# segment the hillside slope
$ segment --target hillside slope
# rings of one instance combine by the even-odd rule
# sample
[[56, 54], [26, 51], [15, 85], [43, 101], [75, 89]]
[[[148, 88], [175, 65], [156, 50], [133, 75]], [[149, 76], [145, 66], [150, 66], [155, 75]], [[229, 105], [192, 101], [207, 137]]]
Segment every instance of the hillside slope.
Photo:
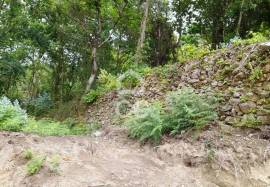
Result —
[[[102, 97], [89, 107], [86, 116], [89, 121], [100, 121], [103, 125], [102, 129], [91, 136], [41, 137], [31, 134], [0, 132], [0, 186], [9, 187], [42, 187], [98, 187], [102, 186], [111, 187], [162, 187], [166, 186], [179, 187], [185, 186], [190, 187], [270, 187], [270, 141], [269, 110], [270, 102], [269, 98], [270, 90], [270, 47], [268, 43], [254, 45], [234, 47], [213, 52], [199, 60], [195, 60], [185, 64], [175, 64], [156, 69], [144, 78], [141, 84], [133, 90], [120, 90], [109, 93]], [[125, 103], [129, 107], [137, 101], [142, 99], [150, 101], [163, 100], [166, 92], [189, 86], [194, 88], [196, 92], [214, 95], [221, 101], [218, 109], [219, 119], [213, 123], [208, 125], [200, 131], [189, 131], [174, 137], [164, 136], [160, 145], [156, 146], [149, 144], [140, 145], [137, 140], [129, 139], [127, 129], [120, 124], [119, 113], [119, 103]], [[26, 166], [28, 161], [23, 155], [26, 150], [30, 150], [36, 155], [45, 156], [46, 160], [44, 165], [38, 173], [32, 176], [27, 175]], [[52, 159], [56, 155], [59, 159], [56, 172], [52, 170]], [[250, 126], [254, 128], [244, 128]]]
[[129, 97], [122, 96], [122, 90], [110, 93], [99, 99], [99, 101], [90, 106], [87, 116], [90, 120], [95, 120], [103, 122], [103, 124], [110, 124], [117, 111], [118, 104], [122, 102], [129, 102], [129, 106], [141, 99], [153, 101], [156, 100], [162, 100], [168, 91], [172, 91], [184, 87], [193, 87], [197, 93], [203, 93], [209, 95], [213, 95], [221, 101], [218, 109], [219, 115], [219, 121], [229, 125], [255, 127], [262, 125], [270, 125], [270, 42], [266, 42], [245, 46], [241, 46], [231, 47], [215, 51], [199, 60], [195, 60], [182, 64], [175, 64], [163, 67], [157, 68], [150, 75], [146, 76], [140, 85], [129, 93], [131, 93]]
[[[125, 131], [113, 127], [108, 133], [98, 137], [41, 137], [27, 134], [13, 133], [0, 133], [0, 186], [9, 187], [93, 187], [98, 187], [102, 186], [111, 187], [151, 187], [177, 186], [196, 187], [268, 187], [270, 184], [269, 172], [270, 168], [270, 152], [269, 141], [259, 138], [262, 132], [245, 132], [241, 131], [237, 132], [226, 129], [210, 129], [204, 132], [195, 141], [194, 138], [174, 139], [167, 140], [164, 144], [157, 147], [148, 146], [146, 145], [142, 147], [138, 143], [127, 138]], [[23, 156], [24, 151], [30, 149], [35, 154], [46, 156], [46, 161], [44, 165], [38, 173], [32, 176], [28, 176], [26, 172], [26, 167], [27, 161]], [[56, 156], [59, 157], [59, 165], [56, 172], [51, 170], [51, 159]]]

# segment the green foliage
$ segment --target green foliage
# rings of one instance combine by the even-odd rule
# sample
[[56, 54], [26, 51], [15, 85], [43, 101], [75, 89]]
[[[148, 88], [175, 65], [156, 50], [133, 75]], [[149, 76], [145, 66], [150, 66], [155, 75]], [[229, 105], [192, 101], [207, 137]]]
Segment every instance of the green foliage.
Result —
[[117, 77], [109, 73], [105, 70], [101, 70], [101, 71], [98, 77], [97, 84], [97, 88], [95, 89], [90, 90], [87, 94], [83, 96], [83, 101], [86, 103], [91, 104], [95, 102], [98, 98], [99, 97], [113, 90], [115, 90], [118, 88], [120, 88], [120, 83], [117, 78]]
[[47, 115], [47, 116], [56, 120], [58, 120], [62, 121], [68, 118], [79, 118], [85, 114], [86, 107], [84, 103], [78, 99], [73, 99], [73, 100], [55, 105], [53, 106], [56, 106], [52, 109], [50, 111]]
[[101, 94], [98, 90], [90, 90], [88, 94], [87, 92], [87, 94], [83, 96], [83, 101], [86, 103], [90, 104], [94, 103]]
[[75, 123], [71, 125], [70, 122], [57, 122], [47, 119], [38, 120], [38, 121], [34, 119], [30, 119], [28, 123], [22, 130], [23, 132], [32, 133], [33, 133], [44, 136], [57, 136], [76, 135], [81, 135], [90, 133], [88, 125], [80, 122], [73, 122]]
[[13, 104], [8, 98], [4, 97], [0, 101], [0, 130], [13, 131], [17, 132], [21, 131], [29, 133], [34, 133], [45, 136], [53, 136], [76, 135], [84, 135], [90, 133], [98, 128], [96, 124], [92, 126], [88, 124], [78, 121], [74, 119], [68, 119], [62, 122], [58, 122], [48, 119], [36, 120], [33, 118], [28, 118], [26, 111], [22, 109], [16, 100]]
[[130, 137], [137, 138], [142, 142], [149, 140], [153, 142], [158, 143], [161, 137], [164, 133], [168, 132], [173, 135], [179, 133], [183, 130], [190, 128], [200, 128], [217, 118], [217, 113], [215, 112], [216, 104], [217, 100], [213, 97], [207, 97], [196, 94], [192, 89], [188, 88], [184, 88], [177, 91], [172, 92], [167, 95], [165, 109], [162, 107], [161, 103], [155, 103], [151, 104], [145, 101], [141, 101], [136, 103], [133, 107], [131, 111], [125, 116], [124, 124], [126, 124], [129, 130]]
[[95, 121], [89, 124], [88, 125], [88, 131], [90, 132], [94, 132], [101, 128], [102, 126], [99, 122]]
[[199, 128], [205, 125], [211, 121], [216, 119], [217, 115], [215, 111], [215, 107], [214, 98], [206, 98], [195, 93], [192, 89], [188, 88], [184, 88], [174, 92], [169, 93], [166, 98], [166, 108], [165, 127], [166, 131], [168, 131], [172, 134], [176, 134], [188, 128]]
[[132, 70], [129, 70], [124, 73], [118, 78], [121, 84], [121, 86], [122, 88], [126, 88], [131, 89], [137, 86], [140, 82], [141, 81], [141, 77], [139, 73], [136, 73], [136, 72]]
[[43, 157], [39, 156], [40, 157], [35, 157], [28, 162], [26, 166], [26, 170], [28, 175], [33, 175], [39, 172], [40, 170], [43, 166], [46, 159], [47, 158]]
[[[109, 73], [105, 70], [101, 70], [100, 75], [99, 73], [97, 84], [97, 88], [90, 91], [85, 95], [83, 97], [83, 101], [86, 103], [91, 104], [95, 102], [98, 98], [99, 97], [111, 91], [119, 89], [126, 88], [131, 89], [137, 86], [140, 82], [142, 78], [141, 77], [140, 73], [138, 73], [132, 70], [129, 70], [117, 77]], [[143, 73], [147, 73], [149, 69], [147, 71], [147, 68], [143, 68], [139, 70], [143, 72]]]
[[126, 124], [129, 130], [129, 136], [133, 138], [137, 138], [142, 142], [149, 140], [155, 143], [159, 143], [162, 133], [162, 125], [163, 121], [162, 116], [162, 107], [160, 103], [158, 103], [150, 104], [145, 101], [140, 101], [135, 104], [134, 107], [127, 115], [124, 123]]
[[261, 123], [262, 122], [257, 119], [255, 114], [249, 113], [251, 114], [248, 114], [244, 115], [240, 122], [240, 123], [237, 124], [237, 126], [241, 126], [253, 128], [261, 124]]
[[101, 71], [98, 77], [98, 82], [101, 86], [104, 91], [104, 92], [114, 90], [120, 87], [120, 85], [119, 81], [118, 81], [116, 76], [115, 76], [110, 73], [109, 73], [105, 70], [101, 70]]
[[245, 95], [241, 96], [240, 97], [240, 102], [243, 103], [248, 101], [249, 99], [249, 97]]
[[58, 155], [54, 155], [53, 157], [48, 160], [49, 166], [48, 164], [49, 170], [51, 173], [56, 173], [58, 174], [59, 173], [60, 161], [60, 156]]
[[15, 52], [11, 52], [7, 53], [5, 52], [1, 53], [1, 45], [0, 47], [0, 96], [3, 94], [8, 94], [11, 88], [16, 85], [19, 80], [24, 74], [25, 69], [20, 62], [20, 61], [23, 57], [22, 58], [20, 54], [19, 56], [20, 50], [16, 50]]
[[193, 44], [185, 44], [180, 48], [178, 50], [178, 59], [180, 63], [183, 63], [190, 60], [198, 59], [202, 57], [210, 52], [210, 50], [209, 46], [199, 46], [199, 47]]
[[265, 33], [257, 32], [250, 32], [249, 34], [249, 38], [247, 39], [235, 38], [237, 39], [232, 40], [232, 44], [237, 46], [242, 45], [249, 45], [261, 42], [265, 42], [269, 40], [270, 36], [269, 32], [267, 35], [269, 36], [264, 35], [266, 34]]
[[252, 69], [249, 79], [252, 81], [254, 81], [258, 80], [263, 76], [263, 72], [261, 68], [259, 67], [255, 67], [257, 68]]
[[13, 103], [6, 97], [2, 97], [0, 100], [0, 130], [11, 131], [20, 131], [25, 124], [26, 124], [28, 119], [26, 111], [22, 109], [19, 105], [18, 101], [16, 101]]
[[31, 114], [36, 116], [40, 116], [48, 113], [51, 108], [53, 107], [53, 103], [48, 93], [42, 93], [44, 94], [40, 94], [37, 98], [31, 99], [31, 100], [27, 102], [27, 111]]
[[27, 160], [31, 160], [33, 157], [34, 156], [32, 150], [28, 149], [24, 151], [23, 154], [23, 158]]

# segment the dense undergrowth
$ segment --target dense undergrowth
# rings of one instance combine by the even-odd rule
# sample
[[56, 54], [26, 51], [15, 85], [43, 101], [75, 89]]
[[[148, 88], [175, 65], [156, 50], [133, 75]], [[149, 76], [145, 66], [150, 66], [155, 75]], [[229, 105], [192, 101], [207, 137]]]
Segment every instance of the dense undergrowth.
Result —
[[[128, 128], [130, 137], [139, 139], [141, 142], [150, 141], [156, 143], [160, 141], [162, 135], [166, 134], [175, 135], [192, 128], [199, 129], [217, 119], [218, 115], [215, 111], [219, 104], [218, 100], [222, 98], [210, 98], [203, 95], [196, 94], [192, 89], [185, 88], [185, 89], [169, 93], [167, 95], [164, 102], [160, 101], [152, 103], [145, 101], [140, 101], [135, 104], [127, 115], [123, 116], [124, 121], [119, 120], [121, 124], [123, 121]], [[268, 41], [269, 39], [269, 34], [255, 33], [250, 33], [250, 38], [244, 40], [237, 38], [232, 39], [227, 45], [223, 45], [223, 48], [218, 49], [217, 53], [221, 54], [228, 49], [238, 49], [240, 46], [244, 48], [248, 45]], [[208, 49], [210, 48], [203, 45], [199, 46], [189, 44], [185, 45], [186, 52], [181, 54], [181, 59], [178, 63], [188, 63], [194, 60], [199, 60], [207, 54], [215, 52]], [[176, 70], [174, 65], [166, 65], [153, 68], [148, 68], [144, 71], [138, 68], [142, 77], [157, 75], [160, 82], [168, 83]], [[117, 76], [108, 75], [103, 73], [103, 77], [98, 79], [99, 80], [98, 84], [105, 88], [107, 85], [111, 85], [111, 80], [119, 80]], [[252, 69], [248, 79], [253, 82], [260, 78], [262, 74], [262, 70], [258, 68]], [[112, 87], [106, 91], [110, 91], [119, 89], [126, 89], [116, 82], [114, 85], [120, 85], [115, 89]], [[215, 59], [217, 64], [226, 64], [226, 61], [217, 61], [222, 58]], [[237, 53], [239, 60], [243, 59], [245, 56], [242, 51], [242, 55]], [[227, 68], [224, 68], [224, 73], [231, 73], [232, 69], [227, 72]], [[244, 122], [243, 126], [250, 127], [249, 123]], [[108, 92], [103, 92], [97, 97], [99, 97]], [[139, 72], [135, 67], [134, 72]], [[107, 81], [99, 81], [101, 80], [109, 80]]]
[[125, 116], [125, 120], [124, 122], [128, 127], [130, 136], [134, 138], [138, 138], [142, 142], [149, 140], [155, 143], [159, 142], [162, 135], [166, 133], [173, 135], [180, 133], [184, 130], [191, 128], [195, 128], [197, 129], [201, 128], [217, 118], [217, 113], [215, 112], [216, 102], [216, 98], [206, 98], [206, 96], [197, 94], [190, 88], [184, 88], [177, 91], [171, 92], [167, 94], [165, 103], [156, 102], [151, 104], [145, 101], [140, 101], [135, 104], [130, 112]]
[[[126, 117], [125, 123], [129, 126], [131, 137], [138, 138], [142, 141], [150, 140], [158, 143], [163, 133], [176, 134], [187, 128], [201, 127], [208, 123], [216, 118], [216, 114], [214, 111], [215, 105], [204, 98], [204, 96], [200, 96], [187, 89], [167, 94], [166, 102], [162, 103], [160, 102], [152, 104], [145, 102], [137, 103], [133, 109]], [[86, 134], [96, 129], [99, 125], [95, 124], [89, 125], [67, 117], [72, 117], [78, 115], [80, 109], [82, 104], [79, 100], [75, 102], [72, 101], [61, 104], [56, 108], [49, 94], [43, 93], [36, 98], [22, 102], [23, 106], [26, 110], [22, 109], [17, 101], [13, 103], [8, 99], [3, 97], [0, 102], [0, 130], [13, 131], [20, 131], [42, 135], [73, 135]], [[151, 68], [144, 65], [132, 65], [128, 70], [118, 75], [114, 75], [105, 70], [101, 70], [97, 80], [96, 87], [82, 97], [82, 100], [87, 104], [92, 104], [105, 94], [115, 90], [131, 90], [140, 84], [144, 77], [155, 74], [161, 77], [163, 82], [167, 82], [169, 78], [168, 75], [174, 71], [173, 66], [167, 65]], [[178, 58], [179, 63], [187, 63], [195, 59], [199, 59], [212, 52], [208, 46], [204, 44], [195, 44], [185, 43], [179, 51]], [[269, 33], [251, 33], [249, 38], [244, 40], [237, 38], [232, 39], [228, 45], [224, 45], [222, 50], [230, 46], [243, 46], [269, 40]], [[250, 76], [250, 80], [258, 79], [261, 74], [261, 69], [255, 69]], [[49, 118], [43, 118], [47, 116], [52, 116], [56, 118], [61, 118], [61, 122], [53, 120]], [[28, 115], [37, 116], [44, 119], [38, 120]]]
[[46, 136], [53, 136], [76, 135], [85, 135], [99, 128], [99, 124], [86, 124], [70, 118], [62, 122], [58, 122], [50, 119], [37, 120], [27, 115], [26, 111], [22, 109], [17, 100], [13, 103], [6, 97], [2, 97], [0, 100], [0, 130], [9, 131], [19, 132], [20, 131], [28, 133], [33, 133]]
[[[83, 97], [83, 101], [88, 104], [94, 103], [97, 99], [105, 94], [114, 90], [127, 89], [132, 89], [140, 84], [141, 80], [146, 76], [156, 74], [160, 76], [165, 79], [169, 72], [171, 72], [173, 68], [170, 63], [162, 66], [154, 67], [145, 66], [143, 63], [138, 65], [129, 65], [128, 70], [118, 75], [114, 75], [110, 73], [105, 70], [101, 70], [97, 80], [96, 88], [93, 89], [85, 95]], [[177, 56], [177, 63], [182, 63], [180, 64], [188, 63], [193, 60], [197, 60], [211, 53], [216, 52], [204, 41], [192, 43], [186, 42], [178, 49]], [[248, 38], [244, 39], [237, 37], [232, 38], [228, 43], [221, 44], [221, 48], [216, 50], [225, 50], [229, 47], [240, 46], [244, 46], [268, 41], [270, 38], [270, 32], [266, 29], [262, 32], [250, 32]], [[251, 78], [256, 79], [256, 76], [260, 73], [259, 70], [255, 70]], [[166, 82], [166, 80], [163, 81]]]

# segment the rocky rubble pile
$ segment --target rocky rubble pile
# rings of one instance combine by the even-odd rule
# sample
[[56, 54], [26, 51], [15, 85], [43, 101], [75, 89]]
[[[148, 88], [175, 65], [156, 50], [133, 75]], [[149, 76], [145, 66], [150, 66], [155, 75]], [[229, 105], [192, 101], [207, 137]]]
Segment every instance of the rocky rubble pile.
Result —
[[226, 124], [242, 126], [270, 125], [270, 42], [246, 46], [241, 46], [224, 49], [215, 52], [207, 56], [200, 60], [189, 62], [183, 65], [174, 65], [169, 72], [167, 77], [169, 82], [162, 81], [160, 77], [155, 75], [147, 78], [141, 87], [137, 88], [135, 95], [138, 97], [156, 99], [163, 97], [165, 93], [164, 90], [170, 91], [187, 86], [193, 87], [198, 93], [206, 93], [212, 95], [214, 95], [220, 99], [221, 103], [218, 109], [220, 120], [225, 122]]
[[[133, 90], [131, 96], [127, 99], [131, 104], [140, 99], [149, 100], [162, 100], [168, 91], [172, 91], [184, 87], [193, 87], [197, 93], [201, 93], [213, 95], [221, 101], [218, 110], [219, 116], [219, 120], [227, 124], [239, 126], [249, 126], [253, 127], [259, 125], [270, 125], [270, 42], [246, 46], [236, 46], [215, 51], [201, 59], [181, 64], [174, 64], [165, 68], [161, 67], [162, 73], [155, 71], [151, 74], [145, 77], [141, 85]], [[110, 124], [115, 114], [120, 99], [119, 92], [113, 92], [106, 95], [97, 102], [89, 107], [88, 114], [89, 119], [101, 121], [104, 124]]]

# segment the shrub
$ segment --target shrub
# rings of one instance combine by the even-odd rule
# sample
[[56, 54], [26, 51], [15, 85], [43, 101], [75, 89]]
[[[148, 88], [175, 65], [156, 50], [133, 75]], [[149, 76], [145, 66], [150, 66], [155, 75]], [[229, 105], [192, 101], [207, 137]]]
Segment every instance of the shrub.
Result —
[[49, 116], [53, 118], [62, 121], [60, 120], [64, 120], [70, 117], [75, 117], [75, 118], [79, 116], [83, 116], [85, 112], [87, 106], [81, 101], [78, 99], [74, 99], [67, 102], [60, 103], [55, 107], [51, 110], [50, 111], [48, 115]]
[[140, 74], [135, 72], [136, 71], [130, 70], [127, 71], [119, 77], [119, 80], [121, 84], [121, 87], [131, 89], [135, 87], [140, 83], [141, 79], [141, 78]]
[[252, 69], [249, 79], [249, 80], [254, 81], [258, 80], [263, 76], [263, 72], [261, 68], [259, 67], [254, 68], [256, 69]]
[[47, 114], [52, 107], [53, 106], [53, 102], [52, 102], [51, 98], [48, 93], [45, 93], [41, 94], [36, 98], [29, 100], [26, 105], [27, 105], [27, 109], [29, 113], [33, 115], [38, 116], [42, 115]]
[[28, 149], [24, 151], [23, 154], [23, 158], [27, 160], [31, 160], [33, 157], [33, 152], [29, 149]]
[[89, 104], [94, 103], [97, 99], [99, 97], [100, 93], [98, 90], [92, 90], [84, 96], [83, 97], [84, 102]]
[[255, 114], [246, 114], [242, 117], [241, 121], [235, 126], [241, 126], [253, 128], [258, 126], [262, 124], [262, 122], [261, 121], [257, 119]]
[[23, 126], [27, 123], [27, 115], [26, 111], [21, 108], [17, 100], [13, 104], [7, 97], [2, 97], [0, 100], [0, 130], [13, 131], [15, 131], [16, 132], [21, 130]]
[[199, 46], [199, 47], [193, 44], [185, 44], [180, 48], [178, 50], [178, 59], [180, 63], [183, 63], [190, 60], [197, 59], [202, 57], [210, 52], [210, 47], [208, 46]]
[[120, 83], [119, 82], [117, 79], [117, 77], [109, 73], [105, 70], [101, 70], [101, 71], [98, 77], [98, 82], [102, 88], [102, 90], [107, 91], [107, 92], [110, 91], [114, 90], [120, 87]]
[[162, 134], [162, 107], [160, 103], [158, 103], [150, 104], [145, 101], [140, 101], [135, 104], [133, 108], [127, 115], [124, 122], [127, 126], [129, 130], [129, 133], [130, 137], [134, 138], [138, 138], [142, 142], [149, 140], [155, 143], [159, 142]]
[[30, 119], [28, 125], [27, 125], [21, 130], [24, 131], [22, 132], [33, 133], [44, 136], [56, 136], [75, 135], [80, 135], [89, 133], [89, 130], [88, 125], [80, 122], [76, 122], [72, 125], [69, 124], [65, 122], [58, 122], [47, 119], [48, 120], [45, 119], [37, 121], [34, 119]]
[[120, 82], [116, 79], [118, 78], [109, 73], [105, 70], [101, 70], [100, 75], [99, 73], [97, 84], [97, 88], [92, 90], [88, 93], [82, 98], [84, 102], [90, 104], [94, 103], [97, 99], [99, 97], [113, 90], [120, 88]]
[[261, 42], [265, 42], [269, 40], [270, 36], [269, 33], [255, 32], [250, 32], [249, 34], [249, 38], [247, 39], [242, 39], [237, 37], [233, 39], [230, 41], [233, 45], [237, 46], [242, 45], [248, 45], [257, 43]]
[[32, 159], [27, 163], [26, 168], [28, 176], [29, 175], [33, 175], [39, 172], [40, 170], [43, 166], [46, 159], [45, 157], [36, 157]]
[[197, 127], [195, 128], [201, 127], [213, 120], [218, 116], [214, 110], [215, 106], [214, 102], [208, 102], [212, 98], [206, 98], [199, 95], [195, 93], [192, 89], [188, 88], [184, 88], [182, 89], [168, 94], [166, 100], [166, 112], [167, 114], [165, 118], [165, 130], [170, 132], [171, 134], [175, 134], [180, 132], [188, 128]]
[[48, 168], [49, 166], [49, 170], [51, 173], [55, 173], [59, 174], [60, 160], [60, 156], [58, 155], [54, 155], [53, 157], [49, 159], [48, 164], [49, 162]]

